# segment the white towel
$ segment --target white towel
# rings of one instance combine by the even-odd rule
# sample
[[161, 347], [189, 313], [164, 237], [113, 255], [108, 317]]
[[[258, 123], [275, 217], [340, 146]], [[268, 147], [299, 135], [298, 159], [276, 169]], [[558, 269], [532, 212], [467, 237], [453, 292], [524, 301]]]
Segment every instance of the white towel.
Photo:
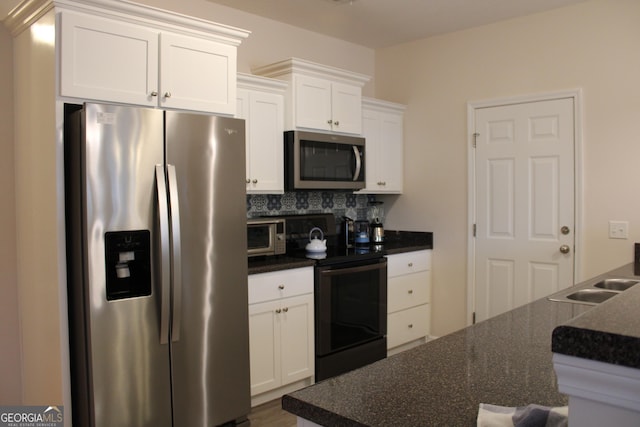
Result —
[[548, 407], [532, 404], [522, 407], [507, 407], [480, 403], [479, 408], [477, 422], [477, 427], [568, 427], [568, 407]]

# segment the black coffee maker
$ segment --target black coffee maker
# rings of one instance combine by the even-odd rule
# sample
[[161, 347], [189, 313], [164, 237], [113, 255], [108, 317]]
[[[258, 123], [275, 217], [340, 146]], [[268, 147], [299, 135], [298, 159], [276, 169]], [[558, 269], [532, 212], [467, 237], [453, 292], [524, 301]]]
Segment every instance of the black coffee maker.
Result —
[[342, 241], [346, 248], [350, 248], [354, 246], [355, 238], [355, 222], [353, 219], [346, 216], [342, 216], [344, 221], [342, 225], [341, 236]]

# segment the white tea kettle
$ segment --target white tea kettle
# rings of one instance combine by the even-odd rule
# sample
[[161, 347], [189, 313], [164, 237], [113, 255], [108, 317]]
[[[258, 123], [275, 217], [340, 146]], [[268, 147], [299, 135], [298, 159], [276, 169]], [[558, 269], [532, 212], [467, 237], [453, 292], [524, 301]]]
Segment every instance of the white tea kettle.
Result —
[[[321, 229], [317, 227], [315, 227], [310, 230], [309, 235], [309, 242], [305, 247], [308, 252], [325, 252], [327, 248], [326, 247], [326, 239], [324, 239], [324, 235]], [[319, 232], [320, 238], [315, 237], [311, 238], [314, 232]]]

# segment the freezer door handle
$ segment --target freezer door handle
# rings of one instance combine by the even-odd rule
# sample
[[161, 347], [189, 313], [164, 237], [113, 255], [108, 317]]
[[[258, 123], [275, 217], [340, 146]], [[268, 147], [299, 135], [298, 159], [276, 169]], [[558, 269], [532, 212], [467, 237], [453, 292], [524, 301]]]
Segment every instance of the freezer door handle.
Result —
[[160, 257], [159, 262], [159, 277], [158, 278], [160, 294], [160, 344], [167, 344], [169, 340], [169, 331], [171, 303], [170, 298], [170, 237], [168, 207], [167, 193], [166, 188], [164, 166], [159, 164], [155, 166], [155, 173], [157, 197], [157, 210], [159, 230]]
[[172, 263], [171, 276], [172, 300], [171, 341], [176, 342], [180, 340], [182, 295], [181, 250], [180, 217], [178, 190], [175, 166], [168, 164], [167, 169], [169, 192], [169, 203], [171, 227], [171, 255]]

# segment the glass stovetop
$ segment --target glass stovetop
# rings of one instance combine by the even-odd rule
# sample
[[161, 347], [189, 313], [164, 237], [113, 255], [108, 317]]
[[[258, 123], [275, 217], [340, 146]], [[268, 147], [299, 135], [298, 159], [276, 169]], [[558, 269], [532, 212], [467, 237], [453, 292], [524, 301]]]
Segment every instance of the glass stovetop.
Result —
[[360, 260], [364, 260], [380, 258], [384, 255], [384, 249], [382, 245], [374, 245], [347, 247], [335, 244], [328, 244], [326, 252], [307, 252], [304, 248], [296, 249], [287, 252], [287, 255], [297, 258], [306, 258], [316, 260], [319, 265], [325, 265], [335, 263], [341, 263]]

